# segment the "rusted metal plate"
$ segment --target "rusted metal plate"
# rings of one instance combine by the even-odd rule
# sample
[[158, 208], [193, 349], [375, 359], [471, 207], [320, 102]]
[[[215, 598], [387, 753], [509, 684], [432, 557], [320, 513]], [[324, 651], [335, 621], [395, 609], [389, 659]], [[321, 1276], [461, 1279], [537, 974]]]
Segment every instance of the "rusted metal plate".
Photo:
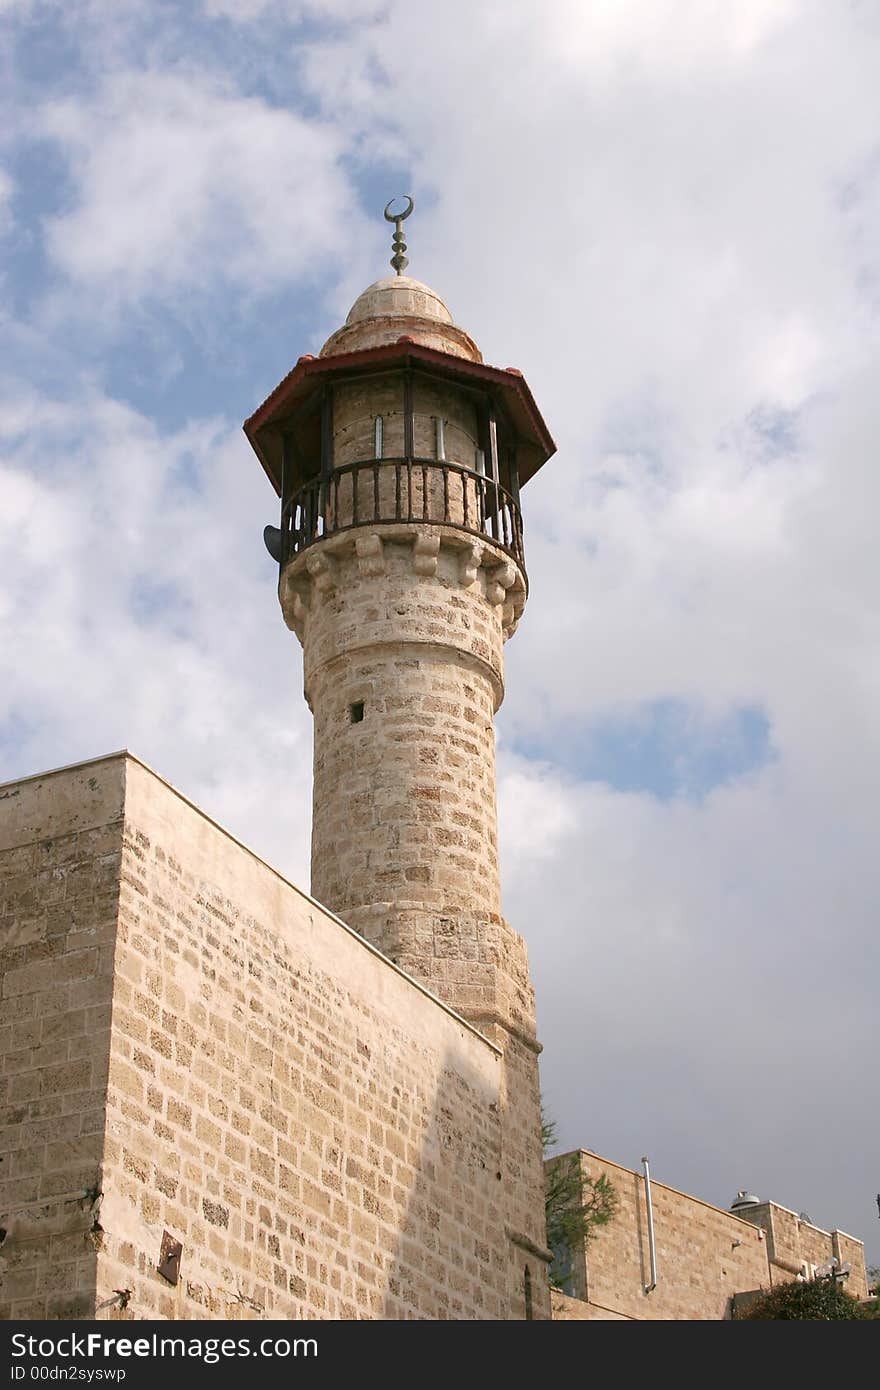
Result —
[[176, 1285], [179, 1279], [182, 1243], [175, 1238], [166, 1230], [163, 1234], [160, 1250], [158, 1272], [170, 1283]]

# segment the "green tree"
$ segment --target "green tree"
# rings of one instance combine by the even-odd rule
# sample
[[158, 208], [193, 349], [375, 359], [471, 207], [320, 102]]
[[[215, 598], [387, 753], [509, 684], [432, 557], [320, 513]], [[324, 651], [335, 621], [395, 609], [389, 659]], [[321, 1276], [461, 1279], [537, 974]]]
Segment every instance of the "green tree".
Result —
[[[583, 1173], [578, 1154], [569, 1154], [552, 1159], [545, 1164], [545, 1199], [548, 1245], [557, 1257], [557, 1263], [566, 1263], [562, 1256], [581, 1244], [589, 1244], [599, 1229], [612, 1221], [619, 1209], [619, 1197], [610, 1179], [604, 1173], [593, 1180]], [[542, 1138], [545, 1155], [556, 1143], [556, 1128], [554, 1122], [542, 1116]]]
[[807, 1281], [793, 1281], [776, 1286], [752, 1304], [741, 1316], [751, 1320], [855, 1320], [873, 1316], [833, 1278], [819, 1278]]

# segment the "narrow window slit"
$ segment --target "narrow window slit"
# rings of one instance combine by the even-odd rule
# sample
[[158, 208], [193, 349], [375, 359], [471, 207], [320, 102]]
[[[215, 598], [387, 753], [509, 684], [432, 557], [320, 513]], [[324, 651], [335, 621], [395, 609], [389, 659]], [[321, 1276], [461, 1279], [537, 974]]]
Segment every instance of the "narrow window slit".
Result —
[[349, 706], [349, 717], [350, 723], [355, 724], [363, 721], [364, 717], [364, 701], [353, 702]]

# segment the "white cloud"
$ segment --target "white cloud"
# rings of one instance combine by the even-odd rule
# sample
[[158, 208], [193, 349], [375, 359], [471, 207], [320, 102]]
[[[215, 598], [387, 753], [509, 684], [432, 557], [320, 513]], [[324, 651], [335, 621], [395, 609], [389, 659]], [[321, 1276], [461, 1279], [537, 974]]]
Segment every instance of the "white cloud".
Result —
[[753, 367], [755, 382], [755, 389], [771, 399], [784, 409], [796, 410], [806, 402], [821, 383], [821, 369], [825, 366], [822, 345], [817, 334], [802, 316], [795, 315], [776, 325], [768, 324]]
[[279, 20], [298, 21], [307, 17], [321, 19], [325, 18], [350, 23], [360, 18], [374, 16], [386, 8], [385, 0], [202, 0], [203, 11], [209, 18], [226, 18], [237, 24], [245, 25], [258, 20]]
[[[200, 420], [169, 436], [122, 404], [82, 387], [76, 405], [30, 395], [22, 411], [14, 383], [7, 383], [12, 405], [0, 409], [0, 549], [4, 556], [3, 599], [0, 608], [0, 719], [18, 729], [17, 747], [3, 751], [9, 775], [129, 746], [227, 825], [307, 886], [307, 830], [310, 812], [310, 720], [297, 688], [295, 641], [282, 626], [274, 593], [274, 569], [259, 540], [267, 510], [264, 483], [240, 433], [221, 421]], [[284, 765], [287, 794], [277, 797], [278, 766]]]
[[15, 189], [14, 181], [9, 173], [0, 166], [0, 235], [4, 235], [11, 229], [13, 220], [12, 215], [11, 204]]
[[48, 220], [47, 245], [54, 262], [73, 279], [100, 288], [111, 300], [163, 298], [233, 286], [238, 293], [257, 294], [290, 281], [314, 276], [341, 254], [342, 237], [360, 222], [352, 191], [338, 164], [345, 148], [340, 135], [326, 124], [236, 93], [227, 81], [199, 72], [116, 73], [92, 100], [74, 99], [49, 103], [42, 112], [43, 129], [67, 154], [76, 185], [72, 209]]
[[[707, 805], [661, 804], [650, 797], [541, 777], [539, 800], [565, 808], [565, 826], [551, 854], [542, 840], [537, 864], [509, 821], [533, 768], [502, 757], [502, 853], [508, 910], [529, 941], [545, 1052], [542, 1069], [550, 1112], [559, 1118], [562, 1144], [587, 1144], [635, 1166], [641, 1152], [651, 1152], [667, 1180], [725, 1205], [744, 1182], [784, 1202], [805, 1204], [818, 1221], [870, 1236], [872, 1118], [864, 1114], [863, 1099], [873, 1091], [877, 873], [868, 863], [868, 825], [843, 788], [825, 788], [826, 804], [805, 791], [803, 778], [774, 766], [738, 785], [718, 790]], [[832, 1114], [845, 1120], [847, 1139], [828, 1154], [826, 1132]]]

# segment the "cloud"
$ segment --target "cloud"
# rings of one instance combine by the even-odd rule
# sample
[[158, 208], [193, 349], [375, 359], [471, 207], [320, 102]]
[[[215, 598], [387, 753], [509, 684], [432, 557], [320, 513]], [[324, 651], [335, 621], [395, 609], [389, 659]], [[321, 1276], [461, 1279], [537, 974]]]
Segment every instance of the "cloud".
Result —
[[370, 18], [382, 12], [386, 7], [385, 0], [202, 0], [203, 11], [208, 17], [227, 19], [237, 25], [248, 25], [257, 20], [284, 20], [296, 22], [306, 18], [325, 18], [350, 24], [361, 18]]
[[13, 221], [11, 205], [14, 194], [14, 182], [10, 174], [0, 166], [0, 235], [5, 236], [11, 228]]
[[[295, 640], [283, 629], [273, 593], [274, 568], [258, 543], [266, 500], [244, 440], [225, 421], [197, 420], [170, 436], [129, 408], [81, 385], [74, 402], [23, 395], [9, 382], [0, 409], [0, 544], [5, 570], [0, 616], [0, 734], [9, 729], [3, 759], [9, 776], [128, 745], [238, 835], [260, 841], [259, 848], [306, 885], [310, 786], [310, 720], [297, 689]], [[281, 760], [290, 791], [280, 807], [268, 793]]]
[[110, 78], [93, 100], [73, 99], [48, 103], [42, 113], [42, 131], [60, 146], [68, 158], [75, 185], [72, 208], [47, 219], [46, 234], [50, 258], [68, 276], [114, 300], [140, 301], [231, 287], [237, 292], [257, 296], [290, 281], [313, 276], [317, 267], [341, 255], [343, 233], [360, 222], [351, 188], [339, 166], [345, 144], [330, 126], [236, 93], [224, 79], [201, 72], [122, 72]]
[[[875, 1013], [877, 875], [867, 864], [867, 826], [841, 787], [824, 806], [811, 796], [804, 805], [802, 778], [777, 767], [718, 791], [703, 805], [684, 802], [662, 805], [653, 798], [561, 776], [504, 755], [501, 761], [502, 853], [507, 909], [529, 941], [545, 1052], [542, 1069], [548, 1108], [559, 1120], [562, 1145], [587, 1144], [636, 1167], [640, 1153], [651, 1152], [671, 1182], [725, 1205], [745, 1181], [787, 1204], [808, 1202], [815, 1219], [869, 1236], [871, 1123], [858, 1100], [872, 1093], [876, 1030]], [[554, 807], [555, 844], [539, 833], [537, 852], [531, 847], [527, 808]], [[833, 1167], [825, 1144], [832, 1113], [837, 1124], [845, 1114], [848, 1141], [835, 1147]]]
[[637, 62], [644, 71], [662, 71], [665, 80], [677, 81], [708, 63], [745, 60], [763, 43], [785, 29], [798, 12], [797, 0], [740, 0], [734, 7], [719, 0], [655, 0], [651, 4], [602, 0], [586, 8], [573, 0], [564, 0], [546, 13], [544, 27], [547, 49], [576, 69], [611, 73], [621, 60]]

